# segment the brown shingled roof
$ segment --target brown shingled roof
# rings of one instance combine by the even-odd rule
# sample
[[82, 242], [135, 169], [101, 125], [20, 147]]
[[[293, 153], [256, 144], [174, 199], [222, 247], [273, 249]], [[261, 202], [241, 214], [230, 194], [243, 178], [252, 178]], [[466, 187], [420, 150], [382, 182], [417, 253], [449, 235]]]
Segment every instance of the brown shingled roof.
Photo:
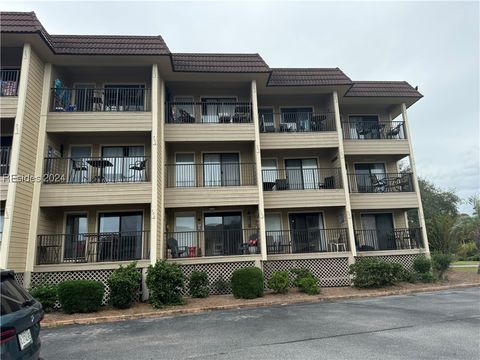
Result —
[[0, 12], [0, 31], [3, 33], [38, 33], [45, 41], [55, 54], [66, 55], [169, 55], [170, 51], [161, 36], [118, 36], [114, 35], [110, 36], [84, 35], [50, 35], [43, 27], [37, 18], [34, 12]]
[[173, 70], [179, 72], [207, 72], [228, 73], [232, 72], [239, 73], [246, 73], [269, 72], [270, 69], [260, 55], [256, 54], [212, 54], [190, 53], [177, 53], [172, 55]]
[[420, 98], [424, 96], [420, 93], [407, 82], [403, 81], [356, 81], [344, 96], [347, 97], [413, 97]]
[[269, 80], [267, 86], [312, 86], [335, 85], [351, 85], [352, 83], [351, 79], [338, 68], [307, 68], [303, 69], [299, 68], [298, 69], [292, 68], [278, 68], [273, 69]]

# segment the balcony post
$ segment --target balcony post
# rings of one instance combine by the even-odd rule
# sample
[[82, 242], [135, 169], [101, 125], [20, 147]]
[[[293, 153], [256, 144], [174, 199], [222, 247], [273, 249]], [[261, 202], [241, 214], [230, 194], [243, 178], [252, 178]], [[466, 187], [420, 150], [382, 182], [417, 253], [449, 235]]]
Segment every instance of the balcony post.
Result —
[[335, 124], [337, 131], [338, 141], [339, 145], [338, 150], [338, 155], [340, 163], [340, 174], [342, 181], [345, 197], [345, 208], [347, 228], [350, 250], [354, 258], [356, 255], [355, 239], [354, 232], [352, 216], [350, 201], [349, 184], [347, 176], [347, 170], [344, 152], [343, 141], [343, 131], [342, 129], [340, 115], [338, 99], [338, 95], [336, 91], [333, 91], [332, 97], [335, 119]]
[[258, 233], [260, 243], [261, 257], [263, 261], [267, 261], [267, 249], [265, 229], [264, 199], [263, 196], [263, 186], [261, 166], [260, 136], [260, 132], [258, 112], [257, 89], [256, 80], [252, 80], [251, 85], [251, 93], [252, 109], [253, 123], [255, 131], [254, 151], [256, 176], [259, 200], [258, 198], [259, 235]]
[[413, 153], [412, 140], [409, 125], [407, 113], [407, 108], [405, 103], [402, 103], [400, 107], [401, 112], [404, 125], [404, 130], [408, 141], [409, 149], [410, 165], [412, 173], [414, 190], [417, 196], [418, 202], [418, 211], [419, 223], [421, 228], [423, 244], [425, 251], [426, 256], [430, 258], [430, 253], [429, 249], [428, 240], [425, 222], [420, 191], [418, 181], [416, 170], [416, 165]]

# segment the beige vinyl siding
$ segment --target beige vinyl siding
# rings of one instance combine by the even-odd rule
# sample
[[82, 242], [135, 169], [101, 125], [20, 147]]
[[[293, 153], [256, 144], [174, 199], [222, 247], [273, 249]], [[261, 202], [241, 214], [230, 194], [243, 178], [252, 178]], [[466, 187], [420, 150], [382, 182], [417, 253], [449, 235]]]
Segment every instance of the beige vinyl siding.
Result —
[[398, 171], [397, 162], [393, 160], [390, 158], [371, 158], [367, 161], [363, 160], [361, 157], [357, 160], [350, 160], [350, 158], [347, 162], [347, 173], [350, 174], [355, 174], [355, 164], [369, 163], [383, 163], [385, 167], [385, 171], [389, 174], [393, 174], [398, 173]]
[[90, 113], [86, 112], [49, 112], [47, 119], [47, 132], [105, 132], [128, 131], [134, 132], [143, 131], [151, 131], [152, 127], [152, 112], [94, 112]]
[[7, 197], [8, 187], [8, 182], [4, 177], [0, 178], [0, 201], [5, 201]]
[[15, 118], [17, 110], [18, 98], [17, 96], [1, 96], [0, 99], [0, 114], [2, 118]]
[[323, 148], [338, 147], [338, 137], [336, 132], [307, 132], [303, 133], [260, 133], [260, 137], [261, 149], [287, 149], [310, 148]]
[[180, 208], [196, 206], [200, 207], [205, 206], [233, 206], [254, 204], [258, 205], [259, 200], [258, 195], [258, 186], [243, 186], [239, 187], [214, 187], [192, 188], [165, 188], [165, 208]]
[[295, 190], [273, 191], [268, 191], [264, 192], [264, 205], [265, 209], [297, 208], [307, 207], [330, 206], [345, 206], [345, 194], [343, 189], [324, 189], [318, 190], [312, 189], [314, 190]]
[[82, 205], [119, 204], [138, 204], [151, 202], [151, 182], [142, 182], [144, 183], [88, 184], [43, 184], [40, 196], [40, 206], [59, 206]]
[[383, 140], [379, 139], [373, 140], [350, 140], [344, 139], [344, 149], [345, 155], [409, 155], [410, 152], [408, 140], [388, 139]]
[[165, 142], [182, 142], [215, 141], [254, 141], [255, 131], [253, 123], [239, 124], [233, 123], [235, 124], [199, 123], [201, 124], [194, 123], [190, 124], [165, 124]]
[[[44, 68], [44, 64], [38, 56], [31, 50], [30, 55], [26, 88], [26, 98], [24, 106], [24, 114], [21, 129], [20, 150], [18, 156], [18, 175], [35, 175], [35, 163], [37, 148], [41, 105], [43, 84]], [[16, 184], [15, 193], [15, 201], [12, 213], [10, 240], [8, 258], [8, 267], [18, 271], [24, 271], [26, 264], [26, 256], [28, 241], [30, 219], [34, 186], [33, 182], [20, 182]]]
[[398, 209], [407, 209], [418, 208], [419, 204], [417, 194], [414, 192], [392, 192], [386, 193], [350, 193], [351, 209], [387, 209], [391, 208]]

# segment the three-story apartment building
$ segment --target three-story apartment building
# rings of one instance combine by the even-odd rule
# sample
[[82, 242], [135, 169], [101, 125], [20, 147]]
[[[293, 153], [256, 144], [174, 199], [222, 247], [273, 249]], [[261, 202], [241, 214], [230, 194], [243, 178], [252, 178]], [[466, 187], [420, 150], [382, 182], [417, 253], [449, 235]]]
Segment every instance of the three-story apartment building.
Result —
[[[309, 267], [324, 286], [350, 285], [348, 266], [360, 257], [375, 256], [409, 266], [415, 257], [429, 253], [406, 110], [423, 96], [406, 82], [375, 82], [353, 81], [338, 68], [298, 69], [270, 68], [258, 54], [193, 54], [171, 53], [161, 36], [103, 36], [49, 35], [33, 13], [1, 13], [1, 166], [0, 200], [2, 206], [0, 266], [14, 269], [26, 286], [47, 277], [51, 283], [80, 277], [104, 280], [120, 264], [136, 260], [140, 270], [162, 258], [179, 264], [187, 275], [194, 270], [207, 271], [211, 282], [229, 278], [233, 270], [247, 266], [261, 266], [267, 278], [273, 271]], [[418, 212], [419, 228], [408, 225], [408, 211]], [[399, 169], [406, 161], [409, 170]]]

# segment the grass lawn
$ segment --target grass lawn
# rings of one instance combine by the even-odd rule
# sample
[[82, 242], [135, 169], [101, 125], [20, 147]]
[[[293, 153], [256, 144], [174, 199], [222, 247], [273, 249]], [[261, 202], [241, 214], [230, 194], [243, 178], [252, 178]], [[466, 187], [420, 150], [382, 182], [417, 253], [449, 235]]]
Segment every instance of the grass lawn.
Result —
[[478, 265], [479, 263], [479, 261], [455, 261], [454, 263], [453, 261], [451, 265]]
[[473, 267], [473, 266], [471, 267], [455, 267], [450, 269], [453, 271], [458, 272], [462, 272], [477, 273], [478, 267]]

